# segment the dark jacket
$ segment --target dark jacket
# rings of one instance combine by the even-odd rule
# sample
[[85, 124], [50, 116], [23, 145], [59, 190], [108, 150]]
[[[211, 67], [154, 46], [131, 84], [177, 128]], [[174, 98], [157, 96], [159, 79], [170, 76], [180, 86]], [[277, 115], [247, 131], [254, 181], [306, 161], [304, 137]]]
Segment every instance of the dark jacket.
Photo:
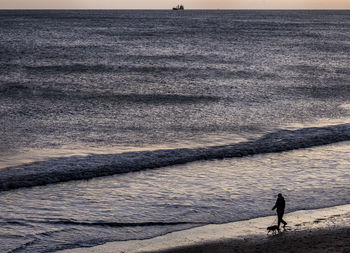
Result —
[[273, 210], [277, 208], [277, 212], [283, 212], [285, 208], [285, 201], [283, 196], [279, 197], [278, 197], [274, 206], [272, 209]]

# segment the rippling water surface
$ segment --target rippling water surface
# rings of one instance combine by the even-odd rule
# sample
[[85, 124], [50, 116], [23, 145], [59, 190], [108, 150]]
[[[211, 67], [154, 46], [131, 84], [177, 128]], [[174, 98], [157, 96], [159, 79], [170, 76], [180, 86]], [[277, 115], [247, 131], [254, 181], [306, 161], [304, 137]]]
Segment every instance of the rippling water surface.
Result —
[[[151, 237], [171, 231], [208, 223], [220, 223], [267, 215], [278, 190], [286, 195], [289, 211], [349, 203], [349, 142], [350, 18], [349, 11], [186, 11], [182, 12], [160, 11], [0, 11], [0, 236], [0, 251], [19, 252], [44, 252], [111, 241]], [[89, 178], [81, 181], [65, 181]]]

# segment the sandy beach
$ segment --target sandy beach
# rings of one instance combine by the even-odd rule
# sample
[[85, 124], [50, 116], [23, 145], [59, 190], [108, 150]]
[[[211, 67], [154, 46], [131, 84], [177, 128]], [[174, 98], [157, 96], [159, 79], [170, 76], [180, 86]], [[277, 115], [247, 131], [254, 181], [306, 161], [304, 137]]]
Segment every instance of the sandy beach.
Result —
[[253, 238], [224, 240], [215, 242], [212, 242], [195, 245], [181, 247], [160, 251], [164, 253], [178, 253], [182, 252], [191, 253], [200, 252], [204, 253], [208, 252], [217, 252], [221, 253], [236, 252], [248, 253], [249, 252], [328, 252], [341, 252], [345, 253], [350, 252], [350, 227], [345, 228], [328, 228], [302, 231], [284, 232], [273, 236], [262, 238]]
[[120, 242], [111, 242], [98, 246], [87, 248], [82, 248], [60, 251], [67, 253], [80, 253], [84, 252], [91, 253], [104, 252], [102, 253], [123, 252], [230, 252], [345, 252], [350, 252], [350, 205], [339, 206], [314, 210], [302, 210], [286, 214], [285, 217], [288, 222], [286, 229], [276, 234], [267, 234], [266, 227], [273, 223], [275, 216], [262, 217], [249, 220], [217, 225], [214, 224], [171, 233], [151, 239]]

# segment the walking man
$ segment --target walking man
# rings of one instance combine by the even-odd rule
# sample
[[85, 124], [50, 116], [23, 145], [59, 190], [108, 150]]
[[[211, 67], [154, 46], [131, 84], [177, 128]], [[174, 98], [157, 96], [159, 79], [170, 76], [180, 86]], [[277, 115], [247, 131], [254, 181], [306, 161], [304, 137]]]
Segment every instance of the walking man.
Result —
[[283, 224], [283, 229], [287, 224], [288, 223], [284, 221], [283, 218], [284, 213], [285, 209], [285, 202], [284, 198], [280, 192], [278, 195], [278, 197], [274, 206], [272, 209], [273, 210], [277, 208], [278, 224], [278, 229], [280, 226], [281, 221]]

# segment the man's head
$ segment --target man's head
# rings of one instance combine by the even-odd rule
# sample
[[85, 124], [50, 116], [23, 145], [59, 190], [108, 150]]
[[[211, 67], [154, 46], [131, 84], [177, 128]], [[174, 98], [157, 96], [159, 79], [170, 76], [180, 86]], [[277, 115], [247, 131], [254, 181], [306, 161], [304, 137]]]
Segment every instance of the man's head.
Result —
[[280, 192], [278, 195], [278, 198], [281, 198], [282, 196], [282, 194]]

